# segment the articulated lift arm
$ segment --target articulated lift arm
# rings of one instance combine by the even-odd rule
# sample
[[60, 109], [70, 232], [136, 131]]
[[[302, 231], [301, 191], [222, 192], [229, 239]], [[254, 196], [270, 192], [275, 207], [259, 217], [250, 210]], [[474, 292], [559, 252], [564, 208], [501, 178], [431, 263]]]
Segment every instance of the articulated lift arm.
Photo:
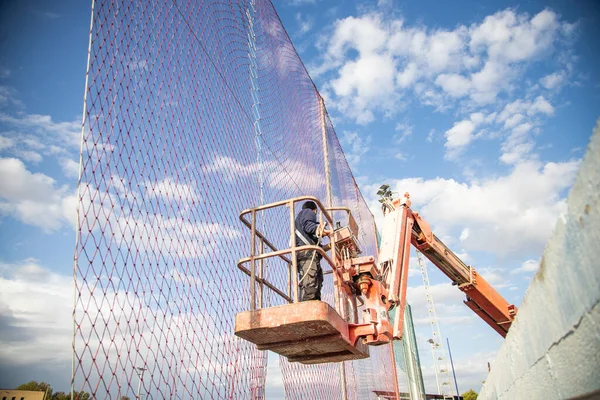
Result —
[[449, 277], [458, 288], [466, 294], [465, 304], [502, 336], [505, 337], [516, 314], [517, 309], [506, 301], [484, 278], [480, 276], [474, 268], [466, 265], [434, 235], [430, 231], [428, 225], [417, 213], [413, 213], [416, 221], [415, 225], [420, 231], [413, 233], [412, 244], [419, 250], [436, 266]]
[[505, 337], [518, 309], [511, 305], [470, 266], [468, 266], [439, 239], [433, 234], [429, 225], [418, 213], [410, 209], [409, 195], [405, 194], [403, 198], [392, 201], [388, 193], [381, 201], [386, 219], [379, 258], [380, 265], [391, 265], [391, 278], [388, 278], [390, 295], [389, 300], [399, 303], [394, 324], [394, 337], [399, 337], [402, 331], [402, 326], [408, 270], [410, 244], [420, 251], [437, 267], [447, 276], [451, 279], [453, 284], [466, 294], [465, 304], [502, 336]]

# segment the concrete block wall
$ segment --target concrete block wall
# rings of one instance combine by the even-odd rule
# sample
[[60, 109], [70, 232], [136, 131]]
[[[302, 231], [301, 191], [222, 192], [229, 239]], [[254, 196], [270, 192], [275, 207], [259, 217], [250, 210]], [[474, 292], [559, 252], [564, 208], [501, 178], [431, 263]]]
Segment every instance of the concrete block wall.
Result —
[[586, 398], [600, 398], [600, 119], [593, 134], [574, 184], [568, 196], [568, 212], [559, 218], [554, 232], [546, 246], [539, 269], [528, 288], [516, 318], [492, 366], [488, 377], [481, 391], [479, 399], [567, 399], [579, 396]]

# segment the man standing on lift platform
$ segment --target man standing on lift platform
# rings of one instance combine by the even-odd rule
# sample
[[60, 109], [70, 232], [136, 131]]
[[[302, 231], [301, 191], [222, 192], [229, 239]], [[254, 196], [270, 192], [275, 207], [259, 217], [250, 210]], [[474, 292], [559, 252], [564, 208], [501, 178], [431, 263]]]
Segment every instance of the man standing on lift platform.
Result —
[[[321, 300], [321, 292], [323, 281], [323, 272], [320, 263], [322, 256], [315, 250], [299, 251], [296, 257], [299, 276], [300, 301]], [[303, 204], [302, 209], [297, 215], [295, 221], [295, 234], [296, 246], [314, 245], [318, 245], [321, 237], [329, 235], [331, 232], [317, 222], [316, 216], [317, 212], [317, 205], [312, 201], [308, 201]]]

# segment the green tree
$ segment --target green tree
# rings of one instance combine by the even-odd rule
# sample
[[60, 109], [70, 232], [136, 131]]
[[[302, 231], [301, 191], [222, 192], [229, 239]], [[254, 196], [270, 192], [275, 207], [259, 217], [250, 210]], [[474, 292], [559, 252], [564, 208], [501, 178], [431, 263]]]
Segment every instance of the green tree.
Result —
[[74, 398], [77, 400], [89, 400], [91, 399], [91, 395], [89, 393], [82, 391], [80, 392], [75, 394]]
[[[58, 392], [54, 393], [51, 385], [45, 382], [30, 381], [17, 387], [16, 390], [41, 391], [45, 392], [44, 400], [71, 400], [71, 392]], [[90, 394], [86, 392], [83, 391], [79, 392], [74, 392], [74, 400], [90, 400], [91, 398]]]
[[44, 400], [51, 400], [53, 391], [51, 385], [45, 382], [30, 381], [30, 382], [20, 385], [15, 389], [18, 390], [41, 391], [45, 392]]
[[472, 389], [470, 389], [470, 390], [462, 394], [463, 399], [466, 400], [476, 400], [478, 396], [478, 394]]
[[[69, 392], [58, 392], [53, 395], [52, 400], [71, 400], [71, 393]], [[72, 397], [76, 400], [89, 400], [91, 397], [89, 393], [82, 391], [80, 392], [74, 392], [74, 397]]]

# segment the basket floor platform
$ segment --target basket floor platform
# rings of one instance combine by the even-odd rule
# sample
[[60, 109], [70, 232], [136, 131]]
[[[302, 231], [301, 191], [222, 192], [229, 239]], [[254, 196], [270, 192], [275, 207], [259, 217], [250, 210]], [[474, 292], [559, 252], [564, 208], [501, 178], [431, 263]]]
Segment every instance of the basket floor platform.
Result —
[[368, 347], [359, 340], [356, 347], [350, 343], [348, 332], [348, 325], [331, 306], [324, 302], [318, 301], [309, 301], [244, 312], [237, 314], [235, 324], [235, 335], [256, 344], [259, 350], [270, 350], [287, 358], [291, 362], [298, 362], [304, 364], [315, 364], [355, 360], [369, 357]]

